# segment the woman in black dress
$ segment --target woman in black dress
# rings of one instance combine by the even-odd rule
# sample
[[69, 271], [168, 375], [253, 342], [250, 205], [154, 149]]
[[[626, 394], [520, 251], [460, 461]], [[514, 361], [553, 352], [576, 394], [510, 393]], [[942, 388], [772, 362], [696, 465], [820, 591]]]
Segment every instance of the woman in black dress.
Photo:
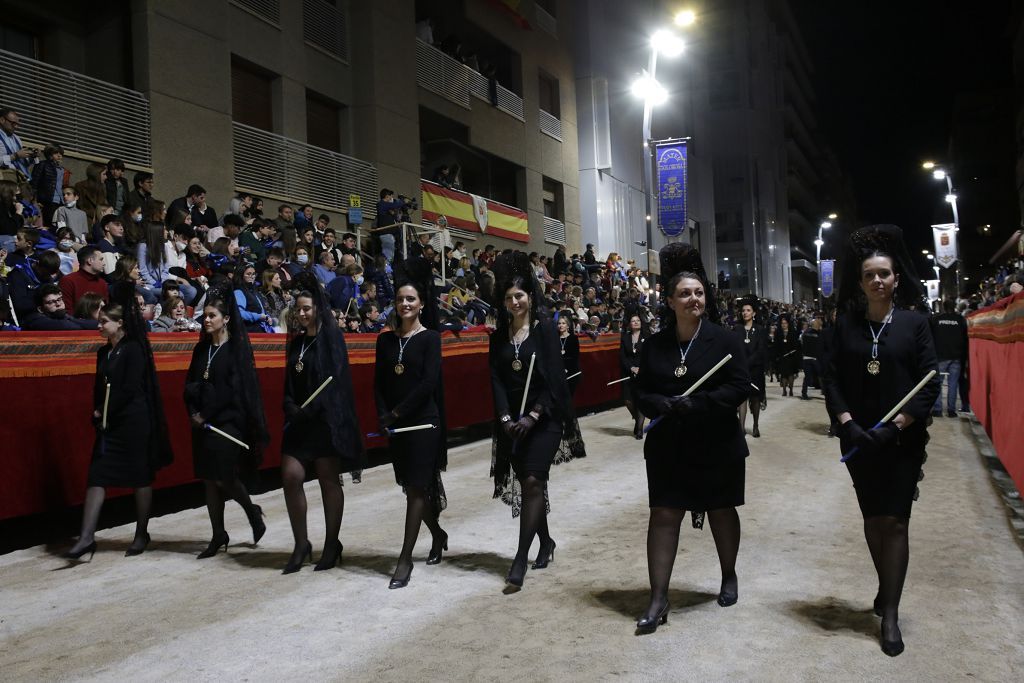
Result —
[[[490, 336], [489, 361], [496, 419], [491, 473], [494, 479], [494, 495], [513, 507], [513, 517], [521, 515], [518, 549], [506, 579], [509, 591], [522, 588], [527, 567], [529, 550], [535, 535], [540, 537], [540, 548], [533, 569], [545, 568], [552, 559], [556, 544], [549, 533], [547, 483], [551, 465], [562, 458], [583, 457], [582, 448], [560, 451], [564, 433], [574, 422], [557, 332], [548, 320], [540, 320], [538, 308], [541, 291], [526, 253], [518, 252], [501, 256], [495, 264], [496, 279], [495, 302], [497, 329]], [[530, 384], [526, 386], [531, 358], [535, 358]], [[525, 391], [525, 409], [520, 416]]]
[[[667, 277], [661, 330], [643, 345], [635, 383], [638, 405], [646, 416], [662, 420], [649, 430], [644, 449], [647, 470], [650, 508], [647, 548], [651, 594], [650, 603], [636, 625], [638, 634], [651, 632], [667, 621], [669, 584], [685, 511], [690, 510], [694, 528], [702, 528], [706, 512], [720, 559], [722, 579], [718, 602], [722, 607], [734, 604], [739, 597], [735, 566], [740, 540], [740, 522], [736, 507], [744, 503], [745, 458], [749, 453], [736, 413], [738, 406], [749, 397], [749, 381], [741, 340], [718, 325], [719, 312], [698, 252], [689, 245], [674, 242], [661, 250], [662, 277]], [[728, 354], [733, 357], [688, 397], [680, 396]]]
[[766, 342], [763, 329], [755, 324], [755, 312], [756, 300], [741, 300], [741, 322], [733, 328], [734, 333], [742, 339], [750, 382], [748, 389], [748, 400], [739, 405], [739, 420], [744, 432], [748, 405], [753, 419], [752, 435], [755, 439], [760, 437], [758, 421], [762, 405], [766, 405], [765, 371], [766, 353]]
[[[340, 563], [343, 547], [339, 537], [344, 508], [344, 495], [340, 475], [344, 472], [358, 473], [365, 465], [364, 451], [354, 404], [354, 395], [345, 341], [335, 320], [327, 296], [314, 276], [304, 271], [295, 277], [294, 314], [299, 329], [290, 338], [287, 346], [283, 406], [286, 422], [282, 444], [282, 483], [294, 541], [293, 551], [282, 573], [289, 574], [300, 570], [304, 560], [312, 561], [312, 546], [307, 533], [307, 502], [304, 485], [307, 476], [314, 472], [319, 483], [324, 507], [325, 539], [323, 551], [313, 571], [328, 570]], [[329, 377], [334, 378], [307, 406], [303, 406]]]
[[568, 383], [570, 398], [574, 395], [581, 378], [580, 371], [580, 347], [577, 335], [573, 332], [573, 317], [571, 311], [565, 310], [558, 316], [557, 328], [563, 363]]
[[94, 536], [107, 487], [134, 488], [137, 518], [135, 535], [125, 554], [131, 556], [142, 554], [149, 543], [148, 523], [152, 500], [152, 483], [156, 470], [172, 462], [172, 454], [153, 357], [146, 333], [147, 326], [138, 307], [133, 286], [129, 283], [114, 284], [111, 294], [111, 303], [101, 310], [99, 332], [108, 342], [98, 350], [94, 385], [92, 418], [97, 430], [88, 477], [81, 532], [78, 540], [64, 557], [75, 560], [88, 552], [91, 558], [97, 547]]
[[388, 588], [395, 589], [407, 586], [413, 569], [412, 555], [421, 525], [425, 522], [433, 537], [427, 564], [439, 564], [447, 547], [448, 535], [440, 526], [438, 519], [447, 502], [440, 474], [447, 466], [447, 452], [441, 365], [441, 336], [437, 330], [439, 322], [430, 264], [422, 257], [413, 257], [401, 263], [395, 274], [397, 328], [377, 336], [375, 366], [375, 396], [381, 429], [433, 425], [428, 429], [394, 434], [389, 437], [389, 449], [397, 482], [404, 490], [407, 501], [403, 547]]
[[[639, 361], [642, 344], [649, 337], [640, 313], [631, 313], [628, 317], [628, 322], [620, 337], [620, 371], [622, 377], [634, 378], [639, 370]], [[633, 434], [636, 440], [643, 440], [644, 415], [636, 405], [635, 390], [632, 381], [622, 382], [622, 393], [625, 404], [634, 422]]]
[[798, 332], [794, 328], [788, 315], [783, 315], [779, 321], [779, 327], [775, 334], [774, 341], [774, 354], [776, 361], [776, 369], [784, 396], [786, 395], [793, 396], [793, 387], [802, 359]]
[[[202, 559], [214, 556], [222, 546], [227, 549], [229, 538], [224, 526], [224, 505], [227, 498], [233, 498], [245, 511], [253, 533], [253, 544], [258, 542], [266, 530], [261, 508], [251, 502], [244, 479], [253, 483], [262, 455], [262, 451], [269, 439], [252, 350], [231, 289], [214, 289], [209, 292], [203, 312], [203, 331], [194, 350], [186, 378], [184, 397], [186, 408], [191, 418], [194, 475], [204, 481], [206, 502], [213, 532], [207, 548], [196, 557]], [[248, 449], [210, 428], [217, 429], [246, 444]]]
[[860, 229], [851, 236], [844, 261], [837, 304], [840, 309], [830, 347], [824, 382], [828, 410], [838, 420], [841, 450], [846, 454], [855, 447], [859, 450], [847, 463], [864, 521], [865, 538], [880, 582], [873, 609], [882, 619], [880, 640], [883, 651], [892, 657], [901, 653], [904, 647], [898, 621], [898, 609], [909, 560], [908, 525], [928, 441], [926, 422], [931, 407], [940, 391], [940, 380], [936, 375], [892, 420], [879, 427], [873, 427], [930, 371], [938, 367], [928, 318], [908, 308], [918, 305], [923, 296], [897, 226], [879, 225]]

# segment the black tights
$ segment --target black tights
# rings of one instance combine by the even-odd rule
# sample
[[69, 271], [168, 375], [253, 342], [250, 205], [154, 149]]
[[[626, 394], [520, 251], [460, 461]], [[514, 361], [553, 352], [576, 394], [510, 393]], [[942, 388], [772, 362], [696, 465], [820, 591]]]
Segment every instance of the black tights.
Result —
[[[308, 540], [307, 523], [307, 501], [304, 489], [304, 483], [307, 471], [304, 463], [289, 455], [282, 455], [282, 481], [287, 509], [295, 543], [290, 563], [300, 563], [306, 550]], [[339, 538], [344, 508], [344, 493], [340, 478], [340, 463], [336, 458], [322, 457], [314, 460], [312, 464], [320, 486], [324, 508], [325, 528], [324, 554], [333, 553], [336, 545], [340, 542]]]
[[237, 477], [228, 481], [204, 480], [205, 494], [206, 503], [211, 523], [214, 539], [221, 538], [226, 534], [224, 522], [224, 514], [225, 502], [227, 498], [234, 499], [243, 509], [250, 520], [255, 512], [255, 507], [251, 501], [247, 489]]
[[[655, 617], [668, 602], [668, 590], [675, 558], [678, 550], [680, 528], [686, 510], [663, 507], [651, 507], [647, 541], [649, 577], [651, 586], [651, 600], [644, 617]], [[707, 512], [707, 518], [710, 524], [720, 561], [722, 577], [722, 591], [736, 593], [737, 587], [735, 567], [740, 541], [740, 521], [736, 508], [725, 508]]]
[[644, 416], [632, 400], [626, 400], [625, 403], [626, 407], [634, 421], [634, 434], [641, 432], [642, 428], [643, 428]]
[[879, 589], [876, 601], [882, 612], [883, 622], [883, 636], [888, 640], [895, 640], [899, 637], [898, 618], [898, 610], [909, 562], [909, 540], [908, 531], [909, 519], [888, 516], [865, 517], [864, 524], [865, 537], [879, 580]]
[[542, 545], [550, 544], [551, 539], [548, 527], [545, 494], [546, 481], [531, 474], [519, 479], [522, 493], [522, 507], [520, 519], [520, 530], [517, 551], [513, 563], [513, 570], [521, 569], [524, 573], [529, 551], [535, 536], [539, 536]]
[[421, 524], [425, 523], [435, 540], [440, 538], [444, 533], [439, 524], [438, 518], [427, 494], [423, 488], [407, 486], [406, 490], [407, 506], [403, 544], [393, 578], [398, 579], [405, 579], [410, 575], [413, 567], [412, 555], [418, 536]]
[[[79, 540], [75, 543], [70, 552], [77, 552], [91, 544], [94, 540], [101, 510], [105, 497], [105, 488], [101, 486], [88, 486], [83, 509], [82, 523]], [[135, 489], [135, 497], [137, 520], [135, 535], [131, 547], [136, 548], [144, 547], [147, 534], [153, 493], [150, 486]]]
[[759, 414], [761, 409], [761, 401], [759, 397], [751, 397], [749, 400], [741, 404], [738, 409], [739, 413], [739, 420], [741, 424], [741, 428], [745, 431], [745, 425], [748, 406], [753, 420], [753, 429], [756, 430], [758, 429]]

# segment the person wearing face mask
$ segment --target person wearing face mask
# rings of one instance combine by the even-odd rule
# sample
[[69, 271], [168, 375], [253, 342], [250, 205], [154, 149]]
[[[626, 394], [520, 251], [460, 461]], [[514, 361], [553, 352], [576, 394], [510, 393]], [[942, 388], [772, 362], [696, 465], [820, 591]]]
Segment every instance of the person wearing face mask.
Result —
[[286, 266], [289, 273], [292, 278], [296, 277], [300, 272], [306, 271], [311, 269], [310, 260], [310, 251], [306, 246], [300, 244], [295, 247], [292, 256], [291, 260]]
[[[366, 464], [345, 343], [322, 289], [310, 273], [304, 273], [296, 280], [294, 313], [297, 326], [289, 335], [286, 354], [283, 409], [286, 423], [282, 440], [282, 483], [294, 541], [293, 551], [282, 573], [291, 574], [299, 571], [306, 560], [312, 561], [312, 545], [309, 540], [306, 520], [307, 504], [303, 485], [308, 475], [314, 473], [319, 481], [326, 525], [326, 534], [322, 553], [313, 571], [329, 570], [341, 562], [343, 548], [340, 537], [345, 498], [340, 476], [344, 472], [359, 472]], [[333, 378], [320, 394], [309, 400], [327, 378]]]
[[[660, 420], [650, 428], [644, 446], [648, 484], [650, 513], [647, 537], [647, 555], [651, 594], [648, 606], [636, 624], [637, 634], [650, 633], [666, 622], [669, 610], [668, 591], [679, 540], [680, 528], [687, 510], [691, 513], [693, 528], [701, 529], [707, 515], [721, 565], [721, 586], [717, 601], [722, 608], [735, 604], [739, 596], [735, 566], [740, 540], [740, 522], [736, 508], [744, 503], [745, 459], [749, 452], [735, 411], [749, 395], [749, 376], [740, 338], [719, 326], [719, 309], [698, 251], [688, 244], [671, 243], [660, 251], [666, 305], [662, 313], [661, 329], [642, 345], [638, 372], [634, 380], [637, 403], [644, 416]], [[681, 395], [730, 353], [732, 357], [689, 396]]]
[[57, 229], [68, 227], [72, 229], [76, 239], [83, 242], [89, 229], [89, 220], [86, 213], [77, 207], [78, 199], [77, 191], [72, 187], [65, 187], [63, 191], [63, 204], [55, 210], [52, 220], [53, 227]]
[[874, 425], [931, 371], [938, 369], [937, 357], [928, 318], [913, 310], [923, 299], [924, 294], [903, 241], [902, 231], [895, 225], [873, 225], [855, 231], [847, 242], [841, 265], [837, 306], [839, 311], [830, 345], [823, 383], [828, 411], [838, 420], [841, 452], [859, 451], [846, 461], [863, 519], [863, 530], [879, 583], [873, 606], [875, 614], [881, 617], [880, 644], [885, 655], [897, 656], [905, 649], [899, 624], [899, 606], [909, 561], [908, 527], [913, 503], [917, 498], [928, 439], [927, 425], [930, 409], [942, 390], [938, 373], [892, 419], [879, 427]]
[[75, 250], [76, 244], [73, 231], [69, 228], [63, 228], [57, 231], [57, 243], [54, 249], [61, 261], [61, 265], [60, 270], [63, 275], [68, 275], [76, 270], [78, 266], [77, 257]]
[[351, 264], [342, 269], [341, 273], [328, 284], [326, 289], [331, 302], [332, 308], [348, 313], [350, 307], [358, 295], [359, 287], [363, 281], [363, 269], [357, 265]]

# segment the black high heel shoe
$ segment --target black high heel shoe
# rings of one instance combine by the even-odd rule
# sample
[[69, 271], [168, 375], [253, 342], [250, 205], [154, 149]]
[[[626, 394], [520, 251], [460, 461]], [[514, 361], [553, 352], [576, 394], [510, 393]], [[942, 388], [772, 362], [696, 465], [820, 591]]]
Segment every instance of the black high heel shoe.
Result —
[[670, 609], [670, 605], [667, 601], [665, 605], [658, 614], [652, 617], [642, 617], [637, 621], [636, 628], [636, 635], [641, 635], [654, 633], [660, 625], [667, 624], [667, 615]]
[[142, 554], [147, 548], [151, 540], [149, 533], [148, 532], [144, 534], [143, 543], [141, 547], [137, 547], [129, 546], [125, 553], [125, 557], [137, 556]]
[[260, 505], [252, 505], [252, 512], [249, 516], [249, 521], [252, 528], [253, 536], [253, 544], [256, 545], [266, 532], [266, 525], [263, 520], [265, 516]]
[[514, 561], [506, 578], [506, 584], [513, 589], [511, 592], [515, 592], [523, 587], [527, 565], [525, 561], [520, 564], [516, 561]]
[[410, 564], [409, 571], [404, 578], [397, 578], [397, 574], [392, 577], [388, 586], [389, 590], [394, 589], [398, 589], [406, 587], [411, 579], [412, 567], [411, 562]]
[[197, 556], [197, 559], [204, 559], [215, 556], [222, 545], [223, 546], [226, 554], [229, 543], [229, 536], [225, 531], [222, 536], [214, 536], [209, 543], [206, 549]]
[[880, 635], [880, 642], [882, 651], [887, 655], [891, 657], [895, 657], [901, 654], [905, 648], [902, 638], [902, 635], [897, 623], [895, 627], [895, 639], [891, 640], [887, 640], [884, 635], [886, 630], [886, 626], [887, 620], [883, 617]]
[[554, 553], [556, 546], [555, 542], [552, 538], [550, 541], [550, 545], [541, 544], [536, 561], [532, 565], [531, 569], [542, 569], [547, 567], [549, 563], [553, 563], [554, 559]]
[[721, 588], [717, 600], [717, 602], [720, 606], [725, 607], [731, 606], [736, 604], [738, 600], [738, 581], [734, 578], [737, 584], [737, 586], [731, 590], [726, 590], [726, 580], [723, 579]]
[[448, 551], [448, 534], [442, 530], [442, 538], [440, 542], [436, 539], [433, 540], [430, 552], [426, 561], [426, 565], [435, 565], [440, 563], [443, 556], [443, 551]]
[[63, 554], [64, 559], [78, 560], [85, 554], [89, 552], [90, 556], [89, 560], [91, 561], [96, 551], [97, 547], [96, 541], [95, 540], [78, 551], [69, 551]]
[[307, 539], [306, 547], [296, 562], [289, 560], [282, 572], [282, 574], [289, 574], [298, 572], [306, 560], [312, 563], [312, 548], [311, 543]]
[[335, 552], [328, 554], [325, 550], [320, 559], [314, 567], [314, 571], [322, 571], [331, 569], [340, 564], [343, 550], [343, 546], [339, 541], [336, 542], [336, 548]]

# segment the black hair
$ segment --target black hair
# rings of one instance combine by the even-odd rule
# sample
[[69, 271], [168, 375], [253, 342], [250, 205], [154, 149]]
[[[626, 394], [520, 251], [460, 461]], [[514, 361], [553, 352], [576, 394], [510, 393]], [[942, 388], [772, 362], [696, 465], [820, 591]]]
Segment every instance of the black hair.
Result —
[[222, 220], [222, 224], [224, 227], [231, 226], [237, 227], [241, 229], [245, 227], [245, 221], [243, 217], [237, 214], [226, 214]]
[[84, 265], [88, 259], [101, 252], [96, 246], [88, 245], [83, 247], [78, 251], [77, 256], [78, 262], [80, 266]]
[[56, 295], [63, 296], [59, 286], [54, 283], [46, 283], [37, 288], [35, 295], [35, 306], [42, 306], [45, 298], [49, 296]]
[[186, 192], [186, 196], [194, 196], [207, 193], [206, 192], [205, 188], [197, 184], [191, 184], [188, 188]]
[[153, 173], [145, 171], [139, 171], [134, 174], [133, 179], [133, 186], [137, 189], [145, 182], [154, 178]]

